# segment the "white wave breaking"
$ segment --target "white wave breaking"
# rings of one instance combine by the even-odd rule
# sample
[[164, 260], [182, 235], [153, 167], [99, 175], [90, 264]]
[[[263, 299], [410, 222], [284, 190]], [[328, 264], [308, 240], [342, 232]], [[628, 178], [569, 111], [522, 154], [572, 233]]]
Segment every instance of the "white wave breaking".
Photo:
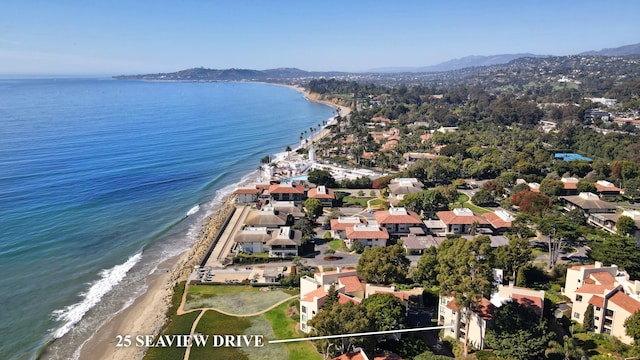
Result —
[[196, 205], [190, 209], [187, 213], [186, 215], [187, 217], [196, 214], [200, 209], [200, 205]]
[[117, 265], [109, 269], [105, 269], [100, 272], [101, 279], [92, 284], [86, 292], [81, 294], [83, 296], [83, 300], [75, 304], [67, 306], [63, 309], [54, 311], [53, 314], [56, 320], [65, 322], [64, 324], [53, 332], [53, 337], [57, 339], [63, 336], [67, 333], [83, 318], [85, 314], [99, 302], [105, 294], [106, 294], [125, 277], [128, 272], [135, 264], [139, 262], [142, 256], [142, 251], [128, 259], [125, 263]]

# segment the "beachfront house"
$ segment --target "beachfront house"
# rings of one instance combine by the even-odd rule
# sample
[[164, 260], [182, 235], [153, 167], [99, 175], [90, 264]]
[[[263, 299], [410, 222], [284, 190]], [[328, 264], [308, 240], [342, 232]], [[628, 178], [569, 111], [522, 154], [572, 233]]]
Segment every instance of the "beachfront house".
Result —
[[265, 243], [273, 237], [268, 231], [267, 227], [246, 227], [239, 232], [234, 238], [237, 245], [237, 251], [241, 251], [247, 253], [261, 253], [266, 251]]
[[298, 250], [301, 244], [302, 234], [300, 230], [294, 230], [288, 226], [284, 226], [275, 231], [272, 232], [272, 237], [265, 245], [269, 252], [269, 257], [293, 257], [298, 256]]
[[304, 200], [305, 196], [305, 189], [302, 184], [298, 184], [286, 182], [281, 183], [273, 184], [267, 189], [272, 200], [281, 201], [294, 201], [299, 202]]

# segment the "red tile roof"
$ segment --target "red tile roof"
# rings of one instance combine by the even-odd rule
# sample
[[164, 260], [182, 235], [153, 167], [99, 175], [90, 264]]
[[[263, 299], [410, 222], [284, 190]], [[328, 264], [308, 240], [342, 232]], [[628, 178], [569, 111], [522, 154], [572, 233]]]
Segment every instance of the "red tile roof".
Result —
[[606, 272], [598, 272], [590, 274], [591, 279], [592, 278], [598, 283], [609, 288], [613, 288], [615, 283], [615, 279], [610, 273]]
[[565, 190], [577, 190], [577, 183], [573, 182], [563, 182], [563, 186]]
[[512, 299], [522, 305], [523, 305], [532, 310], [538, 315], [542, 315], [543, 299], [538, 297], [534, 297], [517, 294], [513, 294]]
[[346, 237], [349, 239], [389, 239], [389, 234], [386, 228], [378, 228], [378, 230], [373, 230], [367, 229], [372, 226], [368, 225], [366, 229], [357, 229], [353, 226], [346, 229]]
[[460, 224], [469, 225], [475, 223], [473, 222], [478, 222], [478, 224], [489, 224], [486, 220], [476, 215], [472, 216], [460, 216], [456, 215], [453, 211], [440, 211], [435, 213], [441, 221], [447, 225], [452, 224]]
[[358, 304], [361, 302], [357, 299], [353, 298], [341, 293], [338, 293], [338, 303], [343, 304], [350, 302], [352, 302], [356, 304]]
[[269, 187], [269, 193], [272, 194], [304, 194], [304, 186], [301, 184], [296, 184], [292, 186], [288, 184], [274, 184]]
[[337, 357], [333, 358], [333, 360], [368, 360], [368, 358], [363, 355], [363, 351], [361, 349], [356, 352], [351, 352], [343, 354]]
[[306, 195], [310, 198], [323, 199], [335, 199], [334, 191], [331, 189], [326, 189], [326, 193], [320, 193], [318, 192], [318, 188], [316, 187], [317, 188], [312, 188], [308, 191], [308, 195]]
[[602, 296], [595, 295], [593, 296], [592, 296], [588, 303], [594, 305], [592, 306], [601, 307], [601, 309], [604, 305], [604, 299]]
[[352, 293], [364, 290], [362, 284], [357, 276], [353, 275], [351, 276], [347, 276], [339, 278], [338, 281], [341, 285], [345, 286], [344, 290], [346, 294], [347, 293]]
[[304, 297], [300, 300], [302, 301], [309, 302], [313, 302], [315, 297], [319, 299], [325, 297], [327, 294], [323, 287], [322, 286], [304, 295]]
[[422, 220], [420, 218], [418, 214], [412, 211], [407, 211], [407, 214], [393, 214], [388, 210], [383, 210], [381, 211], [376, 211], [374, 214], [377, 223], [381, 225], [388, 224], [422, 224]]
[[374, 294], [391, 294], [400, 299], [400, 300], [407, 301], [409, 300], [410, 295], [404, 292], [395, 291], [393, 292], [387, 292], [378, 290], [374, 292], [376, 293]]
[[237, 194], [235, 195], [242, 194], [258, 194], [262, 191], [256, 188], [238, 188], [234, 190], [233, 194]]
[[575, 291], [576, 293], [593, 294], [603, 294], [604, 290], [608, 290], [606, 286], [601, 285], [589, 284], [585, 284], [579, 288]]
[[596, 182], [594, 185], [595, 185], [597, 192], [606, 192], [604, 191], [613, 192], [620, 192], [621, 190], [621, 189], [615, 186], [608, 186], [600, 184]]
[[640, 310], [640, 303], [632, 298], [621, 291], [617, 291], [608, 301], [617, 305], [632, 314]]
[[510, 228], [512, 224], [512, 222], [504, 220], [494, 213], [493, 212], [489, 212], [482, 215], [494, 228]]
[[367, 223], [366, 220], [359, 218], [357, 222], [342, 222], [338, 219], [331, 219], [330, 221], [331, 229], [334, 230], [341, 231], [345, 231], [350, 228], [354, 228], [353, 227], [354, 224]]

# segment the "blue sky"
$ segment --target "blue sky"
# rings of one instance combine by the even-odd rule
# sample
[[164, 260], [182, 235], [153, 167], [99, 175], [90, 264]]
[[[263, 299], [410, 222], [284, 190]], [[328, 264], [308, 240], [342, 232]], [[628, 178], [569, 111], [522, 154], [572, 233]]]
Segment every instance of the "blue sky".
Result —
[[380, 67], [425, 66], [464, 56], [528, 52], [538, 54], [565, 55], [640, 42], [640, 1], [635, 0], [475, 1], [353, 1], [345, 0], [297, 1], [155, 0], [103, 0], [4, 0], [0, 13], [0, 75], [26, 74], [92, 74], [107, 75], [170, 72], [192, 67], [265, 69], [281, 67], [295, 67], [312, 71], [362, 71]]

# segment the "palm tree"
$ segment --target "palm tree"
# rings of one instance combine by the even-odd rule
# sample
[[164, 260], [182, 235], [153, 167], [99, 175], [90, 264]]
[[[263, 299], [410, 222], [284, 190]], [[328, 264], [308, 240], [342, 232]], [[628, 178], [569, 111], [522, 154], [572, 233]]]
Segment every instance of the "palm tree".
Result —
[[551, 340], [548, 345], [548, 349], [545, 351], [545, 355], [554, 354], [564, 354], [564, 360], [581, 359], [585, 357], [586, 353], [582, 348], [578, 347], [576, 343], [574, 338], [567, 335], [563, 336], [563, 343], [562, 345], [555, 340]]

